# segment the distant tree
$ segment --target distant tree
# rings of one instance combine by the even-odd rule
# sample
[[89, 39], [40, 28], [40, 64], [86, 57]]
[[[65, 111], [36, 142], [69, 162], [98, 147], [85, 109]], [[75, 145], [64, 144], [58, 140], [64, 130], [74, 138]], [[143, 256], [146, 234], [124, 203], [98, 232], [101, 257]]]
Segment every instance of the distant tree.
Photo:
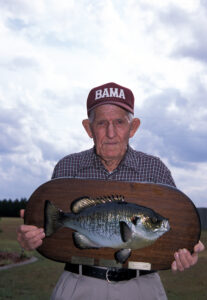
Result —
[[27, 200], [26, 198], [21, 198], [20, 200], [18, 199], [12, 200], [10, 199], [6, 199], [0, 200], [0, 217], [19, 217], [19, 215], [20, 209], [24, 209], [26, 208]]
[[207, 228], [207, 208], [203, 207], [198, 207], [200, 208], [197, 208], [200, 218], [201, 224], [201, 229], [206, 230]]

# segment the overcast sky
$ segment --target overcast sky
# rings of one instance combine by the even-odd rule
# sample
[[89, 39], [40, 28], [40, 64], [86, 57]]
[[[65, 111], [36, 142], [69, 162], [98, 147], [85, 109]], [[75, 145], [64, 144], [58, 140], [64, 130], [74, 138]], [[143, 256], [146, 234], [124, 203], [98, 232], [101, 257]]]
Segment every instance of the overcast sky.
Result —
[[112, 81], [132, 89], [136, 100], [136, 114], [141, 120], [141, 126], [135, 137], [130, 142], [134, 148], [160, 157], [170, 169], [178, 188], [188, 195], [197, 206], [207, 206], [207, 31], [207, 2], [200, 0], [98, 0], [0, 0], [0, 199], [29, 197], [38, 186], [50, 179], [55, 163], [65, 155], [90, 148], [92, 144], [82, 127], [81, 122], [86, 116], [86, 98], [91, 88]]

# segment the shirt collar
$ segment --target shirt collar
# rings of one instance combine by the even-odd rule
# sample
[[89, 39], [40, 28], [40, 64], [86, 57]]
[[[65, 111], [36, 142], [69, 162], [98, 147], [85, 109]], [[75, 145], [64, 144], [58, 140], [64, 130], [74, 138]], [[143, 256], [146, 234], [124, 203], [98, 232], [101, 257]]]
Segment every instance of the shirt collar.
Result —
[[94, 147], [90, 149], [87, 151], [86, 151], [85, 155], [83, 155], [82, 159], [80, 161], [80, 166], [81, 168], [85, 168], [93, 166], [97, 167], [101, 167], [102, 165], [100, 158], [96, 155], [95, 146]]
[[[96, 154], [95, 150], [95, 146], [86, 152], [87, 154], [83, 156], [81, 160], [80, 161], [80, 167], [83, 168], [91, 167], [92, 166], [98, 168], [104, 168], [103, 164], [102, 164], [101, 160]], [[129, 146], [124, 157], [117, 168], [118, 168], [124, 165], [131, 168], [136, 168], [136, 167], [138, 164], [137, 157], [136, 157], [133, 149]]]
[[123, 159], [121, 163], [122, 164], [126, 166], [131, 168], [136, 169], [136, 168], [139, 163], [138, 158], [137, 160], [137, 155], [135, 155], [135, 152], [133, 148], [129, 146], [128, 147], [128, 148], [124, 158]]

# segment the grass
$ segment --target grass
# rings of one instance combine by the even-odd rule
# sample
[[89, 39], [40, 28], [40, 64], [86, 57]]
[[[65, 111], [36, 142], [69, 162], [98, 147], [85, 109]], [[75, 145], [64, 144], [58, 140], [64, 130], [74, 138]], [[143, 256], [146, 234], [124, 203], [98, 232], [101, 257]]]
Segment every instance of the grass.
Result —
[[13, 263], [14, 262], [10, 259], [3, 259], [2, 261], [1, 259], [1, 264], [5, 266], [5, 265], [9, 265]]
[[[26, 252], [26, 256], [34, 256], [38, 257], [38, 261], [27, 265], [19, 266], [18, 267], [0, 271], [0, 300], [12, 299], [19, 300], [37, 300], [44, 300], [49, 299], [53, 289], [59, 277], [63, 270], [64, 266], [63, 264], [54, 262], [43, 257], [36, 251]], [[0, 222], [0, 228], [3, 230], [0, 233], [0, 251], [6, 251], [11, 252], [15, 251], [21, 255], [21, 249], [16, 239], [16, 229], [23, 221], [19, 218], [2, 218]]]
[[183, 272], [178, 272], [174, 274], [169, 270], [160, 272], [160, 275], [169, 299], [170, 300], [202, 300], [207, 299], [206, 278], [207, 270], [206, 272], [207, 258], [207, 231], [203, 231], [201, 235], [201, 240], [205, 246], [205, 250], [199, 254], [199, 259], [197, 264], [193, 267]]
[[[59, 277], [63, 270], [64, 266], [63, 264], [54, 262], [43, 257], [35, 251], [33, 252], [26, 252], [26, 255], [34, 256], [38, 257], [38, 261], [30, 264], [6, 270], [0, 271], [0, 300], [14, 299], [15, 300], [45, 300], [49, 299], [52, 291]], [[169, 300], [207, 300], [206, 279], [207, 251], [206, 249], [205, 251], [201, 253], [197, 265], [181, 273], [180, 272], [173, 274], [170, 270], [166, 271], [161, 271], [160, 275], [168, 296]], [[2, 218], [0, 222], [0, 228], [3, 230], [0, 233], [0, 251], [15, 251], [21, 254], [21, 249], [16, 240], [16, 229], [23, 221], [19, 218]], [[203, 231], [202, 234], [201, 239], [204, 243], [207, 250], [207, 231]]]

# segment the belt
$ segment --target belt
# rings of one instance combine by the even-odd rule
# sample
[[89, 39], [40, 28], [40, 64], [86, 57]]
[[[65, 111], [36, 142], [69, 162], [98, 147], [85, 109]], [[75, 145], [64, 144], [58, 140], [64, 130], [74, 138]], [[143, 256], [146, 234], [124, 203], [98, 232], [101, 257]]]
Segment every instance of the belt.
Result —
[[146, 274], [154, 273], [155, 271], [135, 270], [129, 269], [109, 268], [102, 268], [93, 266], [89, 266], [76, 264], [66, 263], [65, 268], [64, 270], [67, 271], [78, 274], [82, 274], [82, 275], [96, 278], [106, 280], [109, 282], [116, 282], [120, 281], [129, 280], [138, 276], [148, 275]]

